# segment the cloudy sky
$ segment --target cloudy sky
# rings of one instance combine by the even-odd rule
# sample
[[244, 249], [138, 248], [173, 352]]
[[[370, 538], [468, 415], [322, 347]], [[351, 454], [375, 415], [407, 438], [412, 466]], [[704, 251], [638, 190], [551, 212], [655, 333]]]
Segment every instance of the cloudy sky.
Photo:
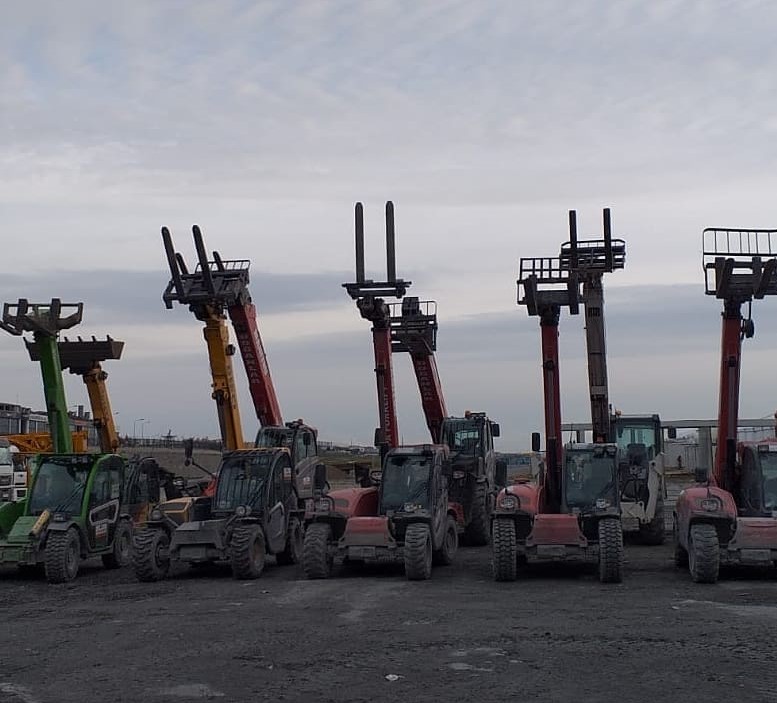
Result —
[[[86, 302], [82, 334], [108, 334], [126, 341], [125, 358], [106, 367], [121, 430], [131, 434], [135, 418], [149, 418], [145, 433], [210, 434], [218, 433], [201, 327], [185, 309], [165, 310], [160, 297], [168, 277], [158, 229], [169, 225], [181, 250], [192, 256], [190, 226], [199, 223], [209, 244], [227, 258], [251, 258], [254, 300], [284, 414], [309, 420], [329, 439], [370, 443], [377, 416], [369, 329], [339, 285], [353, 276], [353, 203], [364, 200], [370, 274], [382, 276], [382, 208], [388, 198], [397, 203], [398, 274], [413, 281], [412, 294], [439, 301], [439, 366], [451, 413], [483, 408], [503, 424], [502, 448], [523, 448], [542, 421], [538, 324], [514, 303], [518, 257], [554, 254], [566, 236], [567, 209], [578, 209], [581, 234], [598, 235], [602, 207], [611, 206], [615, 233], [628, 241], [628, 266], [606, 279], [611, 400], [626, 412], [657, 411], [666, 417], [713, 417], [716, 412], [720, 305], [703, 294], [700, 231], [707, 226], [777, 227], [775, 153], [777, 130], [777, 51], [773, 39], [777, 5], [752, 1], [552, 2], [390, 1], [52, 2], [0, 2], [0, 231], [4, 240], [2, 300], [64, 298]], [[777, 344], [777, 300], [755, 305], [756, 337], [747, 343], [741, 414], [760, 418], [777, 408], [771, 385]], [[563, 415], [568, 421], [588, 419], [582, 322], [566, 316], [561, 324]], [[42, 407], [41, 382], [19, 339], [0, 336], [4, 401]], [[400, 429], [406, 442], [427, 436], [408, 358], [396, 358]], [[243, 375], [239, 376], [245, 433], [253, 436], [256, 425]], [[85, 390], [72, 378], [68, 380], [69, 403], [86, 402]]]

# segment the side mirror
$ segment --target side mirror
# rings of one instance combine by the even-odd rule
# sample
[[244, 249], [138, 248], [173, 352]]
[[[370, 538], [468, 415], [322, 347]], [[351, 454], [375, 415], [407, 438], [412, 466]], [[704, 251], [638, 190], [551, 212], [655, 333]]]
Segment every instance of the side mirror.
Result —
[[453, 463], [448, 459], [442, 462], [441, 467], [441, 473], [449, 479], [451, 479], [453, 474]]
[[697, 466], [694, 471], [694, 480], [698, 483], [707, 483], [708, 479], [708, 471], [707, 467], [701, 467]]
[[327, 472], [325, 464], [317, 464], [314, 469], [313, 480], [313, 491], [319, 493], [323, 492], [327, 484]]
[[185, 465], [188, 466], [192, 463], [193, 451], [193, 438], [189, 438], [184, 441]]
[[677, 438], [677, 431], [675, 427], [668, 427], [667, 430], [667, 436], [668, 438], [673, 440]]
[[500, 426], [498, 423], [492, 422], [491, 425], [491, 433], [493, 438], [497, 438], [500, 437]]
[[303, 432], [303, 442], [304, 446], [309, 446], [311, 443], [311, 437], [309, 433], [305, 432], [304, 434]]
[[539, 432], [534, 432], [531, 436], [531, 447], [533, 452], [537, 452], [541, 451], [541, 437]]
[[382, 447], [385, 443], [385, 439], [384, 434], [381, 428], [376, 428], [374, 434], [374, 447]]
[[504, 460], [497, 460], [495, 470], [495, 482], [498, 488], [504, 488], [507, 484], [507, 462]]

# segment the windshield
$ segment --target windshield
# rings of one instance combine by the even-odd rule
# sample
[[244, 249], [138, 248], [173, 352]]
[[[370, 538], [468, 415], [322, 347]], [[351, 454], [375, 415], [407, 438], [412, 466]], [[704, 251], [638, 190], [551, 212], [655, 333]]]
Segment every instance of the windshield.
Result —
[[91, 461], [77, 460], [70, 458], [64, 459], [49, 459], [43, 462], [36, 473], [35, 480], [29, 496], [29, 511], [31, 515], [38, 515], [47, 509], [53, 512], [76, 513], [80, 512], [84, 491], [91, 468]]
[[220, 468], [215, 499], [215, 510], [220, 512], [227, 511], [232, 511], [241, 504], [256, 508], [260, 507], [262, 491], [270, 475], [273, 453], [268, 453], [243, 457], [235, 456], [226, 458]]
[[653, 459], [657, 454], [656, 438], [655, 427], [650, 424], [621, 425], [617, 425], [616, 440], [617, 445], [624, 453], [628, 453], [630, 448], [634, 450], [637, 445], [644, 445], [647, 454], [649, 459]]
[[291, 449], [293, 444], [294, 435], [294, 431], [290, 429], [278, 428], [261, 428], [257, 434], [256, 443], [256, 448], [266, 448], [285, 447]]
[[481, 431], [479, 425], [471, 421], [461, 420], [463, 421], [446, 422], [443, 428], [443, 443], [447, 444], [449, 448], [452, 452], [462, 452], [478, 454], [481, 438]]
[[589, 452], [571, 452], [567, 454], [564, 467], [565, 493], [567, 508], [578, 508], [583, 512], [594, 507], [598, 498], [603, 498], [611, 505], [616, 504], [615, 462], [612, 456], [597, 456]]
[[394, 455], [388, 457], [382, 472], [381, 483], [381, 503], [382, 511], [402, 511], [407, 502], [425, 508], [429, 506], [429, 485], [433, 458], [429, 456], [410, 456]]
[[762, 469], [764, 492], [764, 509], [768, 511], [777, 511], [777, 453], [770, 452], [768, 453], [760, 453], [760, 457]]

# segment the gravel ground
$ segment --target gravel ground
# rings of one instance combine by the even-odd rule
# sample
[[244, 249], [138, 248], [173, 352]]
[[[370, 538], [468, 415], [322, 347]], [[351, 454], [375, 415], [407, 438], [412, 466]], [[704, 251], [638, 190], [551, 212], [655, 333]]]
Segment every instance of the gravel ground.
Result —
[[84, 565], [77, 581], [61, 587], [9, 571], [0, 571], [0, 609], [4, 644], [0, 672], [0, 702], [65, 703], [72, 701], [193, 701], [207, 699], [230, 701], [495, 701], [499, 700], [636, 702], [729, 700], [742, 701], [777, 701], [777, 581], [771, 573], [730, 574], [716, 586], [696, 585], [671, 565], [671, 547], [645, 547], [629, 545], [626, 581], [621, 585], [601, 586], [590, 568], [536, 567], [516, 583], [499, 584], [491, 580], [488, 548], [460, 550], [454, 566], [437, 568], [429, 582], [406, 582], [400, 569], [391, 567], [351, 569], [326, 582], [305, 581], [298, 568], [269, 565], [260, 580], [238, 583], [224, 568], [202, 573], [182, 568], [174, 578], [158, 584], [137, 584], [130, 569], [107, 573], [97, 563]]

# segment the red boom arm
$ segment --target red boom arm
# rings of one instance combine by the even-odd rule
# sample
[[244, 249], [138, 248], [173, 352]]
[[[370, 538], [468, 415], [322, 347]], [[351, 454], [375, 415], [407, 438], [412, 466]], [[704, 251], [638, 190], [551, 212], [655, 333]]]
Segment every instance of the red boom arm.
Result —
[[399, 446], [399, 436], [393, 378], [392, 355], [390, 330], [388, 326], [383, 327], [376, 325], [372, 327], [378, 400], [379, 422], [383, 436], [380, 441], [391, 448]]
[[246, 371], [251, 395], [257, 417], [261, 426], [282, 426], [283, 422], [278, 398], [273, 384], [267, 359], [257, 323], [256, 308], [251, 302], [246, 304], [229, 306], [228, 310]]
[[433, 443], [437, 444], [441, 442], [441, 433], [443, 418], [448, 417], [435, 357], [433, 353], [425, 354], [419, 354], [413, 353], [411, 357], [421, 398], [422, 406]]
[[721, 357], [717, 449], [715, 461], [714, 478], [717, 485], [727, 490], [732, 491], [728, 478], [733, 477], [736, 458], [736, 449], [741, 359], [741, 342], [742, 326], [741, 303], [734, 301], [726, 301], [722, 319]]

